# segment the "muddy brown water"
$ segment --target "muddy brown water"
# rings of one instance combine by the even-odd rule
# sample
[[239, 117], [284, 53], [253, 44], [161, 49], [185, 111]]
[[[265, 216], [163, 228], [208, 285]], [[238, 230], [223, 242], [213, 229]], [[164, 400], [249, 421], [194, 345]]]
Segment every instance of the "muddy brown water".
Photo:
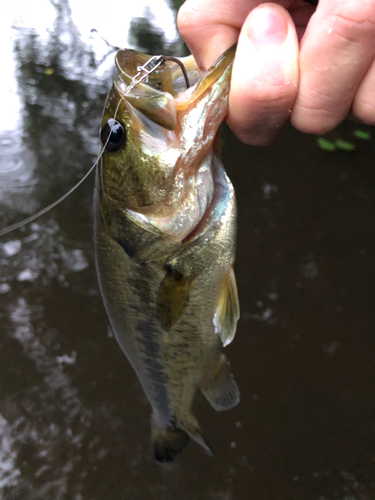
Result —
[[[234, 342], [225, 350], [242, 393], [241, 404], [231, 411], [216, 414], [200, 396], [195, 409], [205, 435], [215, 450], [215, 458], [208, 458], [197, 445], [191, 444], [175, 463], [161, 468], [153, 461], [150, 444], [149, 406], [136, 377], [108, 329], [95, 274], [92, 238], [92, 178], [63, 204], [28, 227], [0, 239], [1, 282], [0, 353], [0, 498], [6, 500], [248, 500], [375, 500], [375, 334], [374, 287], [375, 153], [373, 140], [355, 138], [355, 129], [374, 134], [374, 130], [347, 122], [328, 139], [332, 142], [344, 139], [355, 146], [354, 150], [323, 151], [314, 138], [287, 128], [273, 146], [263, 149], [243, 146], [225, 129], [223, 135], [223, 159], [236, 189], [239, 209], [239, 227], [236, 271], [242, 312]], [[98, 62], [61, 11], [49, 40], [43, 42], [35, 31], [21, 29], [14, 36], [13, 53], [17, 64], [16, 79], [21, 104], [16, 127], [0, 130], [0, 168], [2, 220], [4, 225], [19, 220], [61, 195], [81, 177], [95, 157], [101, 109], [111, 80], [111, 65], [100, 74]]]

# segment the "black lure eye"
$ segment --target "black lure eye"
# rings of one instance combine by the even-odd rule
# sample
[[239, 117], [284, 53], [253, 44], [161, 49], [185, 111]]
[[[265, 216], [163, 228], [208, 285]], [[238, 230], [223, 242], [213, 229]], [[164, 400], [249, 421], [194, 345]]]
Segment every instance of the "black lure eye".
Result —
[[104, 146], [106, 143], [106, 149], [111, 152], [118, 150], [124, 142], [126, 137], [126, 132], [124, 126], [118, 121], [112, 118], [111, 117], [103, 127], [101, 131], [101, 141]]

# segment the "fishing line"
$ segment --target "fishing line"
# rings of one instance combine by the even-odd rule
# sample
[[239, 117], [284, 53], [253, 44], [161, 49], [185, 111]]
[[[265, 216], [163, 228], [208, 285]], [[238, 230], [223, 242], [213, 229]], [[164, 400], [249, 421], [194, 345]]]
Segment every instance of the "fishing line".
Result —
[[[1, 230], [0, 231], [0, 237], [1, 237], [32, 222], [43, 215], [63, 201], [79, 187], [89, 176], [93, 171], [98, 164], [110, 139], [111, 133], [108, 136], [106, 141], [101, 151], [96, 160], [89, 170], [79, 182], [75, 185], [66, 193], [56, 201], [29, 217], [7, 227]], [[123, 98], [123, 96], [119, 102], [116, 109], [114, 114], [114, 118], [116, 117], [119, 107]]]
[[[115, 120], [120, 105], [125, 96], [138, 84], [142, 82], [146, 78], [167, 60], [171, 60], [179, 65], [183, 73], [187, 87], [190, 87], [188, 76], [185, 68], [181, 61], [176, 58], [169, 56], [159, 56], [152, 56], [144, 65], [136, 67], [138, 72], [133, 78], [131, 82], [126, 89], [117, 106], [113, 118]], [[89, 170], [80, 181], [61, 197], [54, 202], [33, 215], [1, 230], [0, 231], [0, 237], [5, 235], [34, 221], [58, 205], [74, 192], [90, 175], [98, 164], [106, 148], [115, 125], [113, 124], [111, 128], [106, 141], [99, 155], [94, 163]], [[102, 184], [103, 182], [102, 170], [100, 174]]]
[[98, 163], [105, 148], [104, 145], [103, 149], [95, 162], [89, 170], [79, 182], [60, 198], [48, 206], [41, 210], [35, 214], [19, 222], [7, 227], [4, 229], [0, 230], [0, 237], [1, 237], [32, 222], [52, 209], [67, 198], [71, 194], [82, 184], [91, 173], [94, 169]]

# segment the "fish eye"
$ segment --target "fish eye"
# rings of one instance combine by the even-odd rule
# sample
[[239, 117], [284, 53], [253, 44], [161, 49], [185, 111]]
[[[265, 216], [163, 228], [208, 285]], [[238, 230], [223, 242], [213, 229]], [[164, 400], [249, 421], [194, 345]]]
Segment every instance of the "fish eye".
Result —
[[101, 141], [103, 145], [106, 145], [106, 150], [113, 152], [117, 150], [121, 147], [124, 142], [126, 138], [126, 133], [125, 128], [122, 123], [112, 118], [111, 117], [103, 127], [101, 131]]

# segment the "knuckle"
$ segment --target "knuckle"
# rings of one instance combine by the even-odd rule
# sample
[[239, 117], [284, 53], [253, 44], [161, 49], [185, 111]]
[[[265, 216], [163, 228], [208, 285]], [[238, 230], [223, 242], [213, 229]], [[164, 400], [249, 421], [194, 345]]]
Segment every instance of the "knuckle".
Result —
[[350, 102], [345, 102], [342, 98], [341, 94], [337, 93], [337, 96], [331, 92], [327, 92], [322, 89], [317, 88], [312, 90], [307, 94], [300, 94], [292, 113], [291, 122], [299, 131], [310, 134], [321, 135], [330, 131], [342, 121], [350, 107]]
[[359, 8], [358, 2], [352, 2], [341, 2], [339, 7], [335, 13], [331, 14], [332, 20], [332, 31], [338, 36], [350, 42], [358, 42], [367, 37], [375, 38], [375, 4], [373, 1], [367, 2], [363, 2]]
[[305, 92], [300, 92], [298, 100], [298, 104], [306, 110], [312, 112], [325, 112], [330, 114], [334, 114], [344, 107], [348, 107], [350, 104], [348, 97], [345, 101], [343, 93], [340, 88], [336, 88], [323, 86], [321, 82], [307, 88]]

